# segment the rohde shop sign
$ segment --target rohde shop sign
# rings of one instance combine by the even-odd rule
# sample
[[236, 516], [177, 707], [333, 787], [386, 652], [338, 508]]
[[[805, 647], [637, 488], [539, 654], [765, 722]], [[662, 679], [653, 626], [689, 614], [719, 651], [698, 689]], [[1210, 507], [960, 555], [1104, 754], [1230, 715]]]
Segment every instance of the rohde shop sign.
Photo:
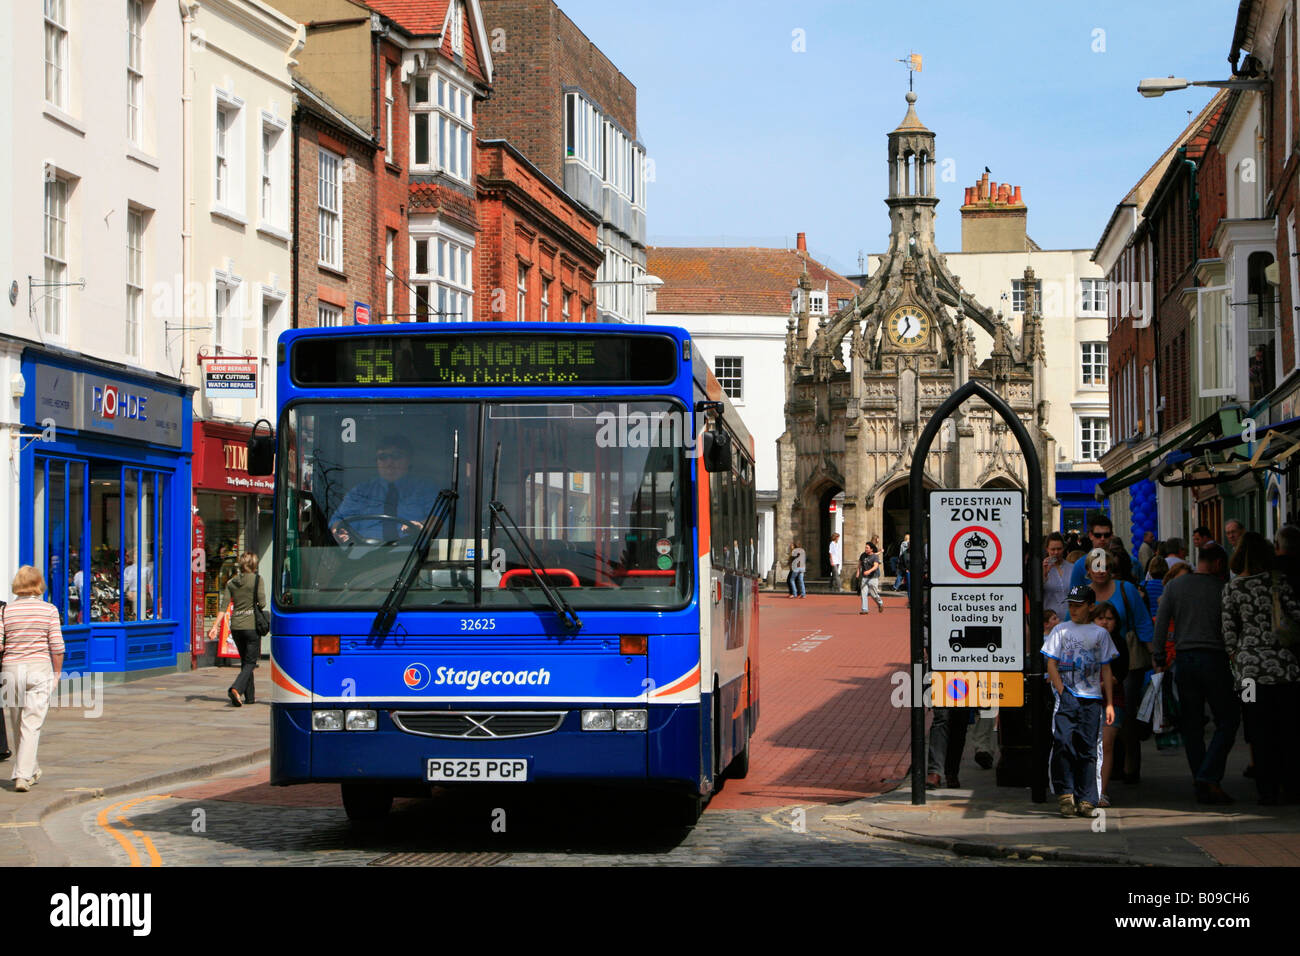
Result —
[[1015, 490], [935, 490], [930, 493], [931, 580], [934, 585], [1021, 584], [1023, 561], [1023, 493]]
[[112, 436], [178, 447], [183, 444], [180, 426], [183, 412], [181, 396], [153, 388], [88, 372], [78, 371], [38, 363], [35, 367], [35, 421], [40, 424], [51, 418], [57, 427], [89, 432], [107, 433]]

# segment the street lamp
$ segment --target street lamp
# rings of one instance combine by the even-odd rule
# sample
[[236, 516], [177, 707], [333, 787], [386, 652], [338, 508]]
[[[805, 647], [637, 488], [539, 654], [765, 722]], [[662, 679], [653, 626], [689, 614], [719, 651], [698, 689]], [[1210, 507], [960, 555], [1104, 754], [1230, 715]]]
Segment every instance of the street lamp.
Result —
[[1144, 78], [1138, 85], [1137, 90], [1142, 96], [1150, 98], [1160, 97], [1167, 92], [1182, 90], [1190, 86], [1199, 86], [1223, 89], [1261, 91], [1268, 87], [1269, 81], [1265, 79], [1238, 79], [1215, 81], [1190, 81], [1184, 78], [1177, 78], [1172, 76], [1164, 78]]
[[[593, 282], [592, 286], [621, 285], [630, 285], [636, 288], [648, 290], [656, 290], [664, 284], [664, 279], [651, 274], [645, 274], [630, 280], [602, 280]], [[601, 316], [614, 314], [602, 311]], [[644, 309], [641, 322], [644, 322]]]

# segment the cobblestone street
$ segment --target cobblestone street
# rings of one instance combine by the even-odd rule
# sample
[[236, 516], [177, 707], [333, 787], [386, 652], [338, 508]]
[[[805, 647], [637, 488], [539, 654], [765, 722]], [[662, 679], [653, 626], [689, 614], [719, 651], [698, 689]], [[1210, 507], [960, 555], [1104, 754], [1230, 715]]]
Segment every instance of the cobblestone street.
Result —
[[[666, 865], [671, 866], [748, 865], [953, 865], [973, 862], [955, 855], [845, 831], [820, 817], [826, 808], [763, 810], [709, 810], [690, 831], [651, 822], [652, 807], [616, 794], [586, 790], [548, 793], [526, 800], [503, 793], [492, 797], [443, 794], [432, 800], [400, 800], [383, 829], [354, 832], [334, 795], [318, 787], [315, 795], [268, 788], [261, 770], [253, 774], [231, 775], [200, 786], [101, 801], [58, 813], [46, 823], [51, 837], [66, 848], [80, 847], [73, 861], [79, 865], [272, 865], [509, 866]], [[298, 805], [277, 805], [277, 794]]]

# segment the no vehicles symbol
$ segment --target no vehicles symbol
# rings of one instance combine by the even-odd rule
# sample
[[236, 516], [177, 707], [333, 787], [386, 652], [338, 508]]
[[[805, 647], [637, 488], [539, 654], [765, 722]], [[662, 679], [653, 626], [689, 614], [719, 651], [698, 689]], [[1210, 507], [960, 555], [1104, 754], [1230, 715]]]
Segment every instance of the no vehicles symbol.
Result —
[[996, 534], [989, 528], [977, 525], [972, 525], [959, 530], [952, 538], [949, 549], [949, 556], [952, 567], [965, 578], [982, 579], [993, 573], [1002, 560], [1002, 546]]

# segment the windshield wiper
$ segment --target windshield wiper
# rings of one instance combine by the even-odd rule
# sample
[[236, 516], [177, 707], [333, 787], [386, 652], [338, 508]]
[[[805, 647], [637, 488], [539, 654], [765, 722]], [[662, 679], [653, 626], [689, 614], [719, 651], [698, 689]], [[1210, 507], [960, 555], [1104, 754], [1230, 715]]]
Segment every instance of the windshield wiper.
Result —
[[[458, 498], [459, 472], [459, 430], [454, 432], [452, 488], [443, 488], [438, 494], [414, 543], [408, 553], [404, 564], [372, 624], [369, 637], [379, 647], [390, 631], [411, 586], [427, 558], [433, 540], [439, 533], [448, 516], [453, 513]], [[450, 540], [448, 555], [450, 558]]]
[[541, 562], [527, 538], [522, 533], [502, 502], [497, 499], [497, 480], [500, 458], [500, 444], [498, 442], [494, 457], [492, 491], [489, 507], [491, 518], [489, 529], [489, 541], [498, 520], [503, 531], [510, 540], [537, 581], [547, 600], [555, 611], [564, 627], [576, 631], [582, 629], [582, 623], [575, 610], [560, 592], [550, 586], [542, 569]]

